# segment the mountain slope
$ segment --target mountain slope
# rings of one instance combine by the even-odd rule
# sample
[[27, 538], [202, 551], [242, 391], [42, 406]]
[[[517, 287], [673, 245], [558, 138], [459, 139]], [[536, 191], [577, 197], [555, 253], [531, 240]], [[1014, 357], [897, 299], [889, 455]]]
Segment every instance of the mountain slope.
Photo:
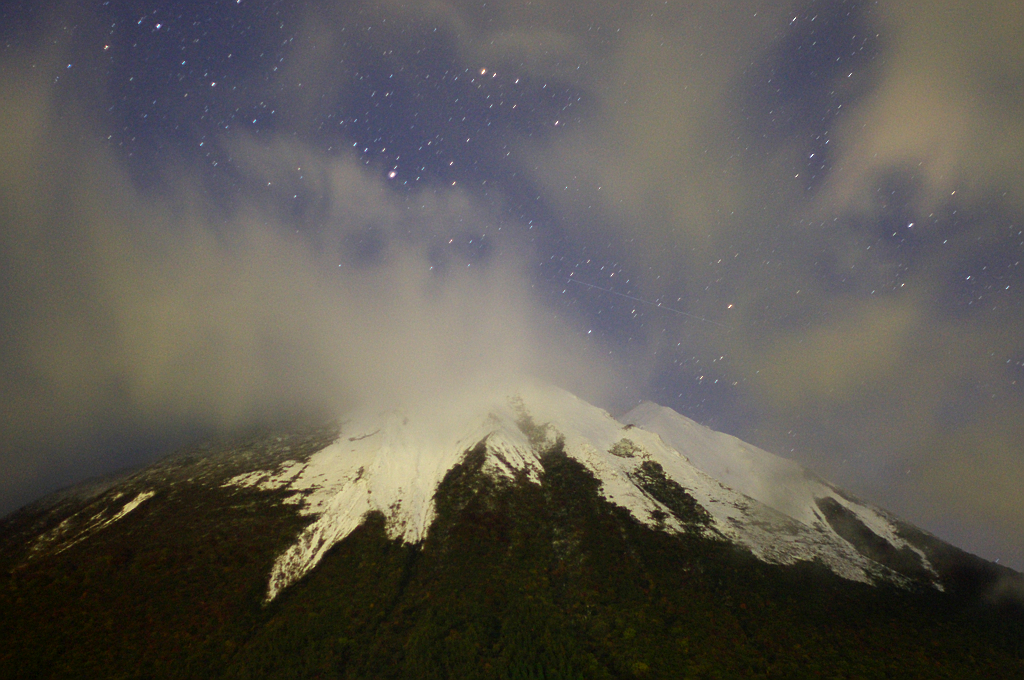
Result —
[[467, 414], [457, 427], [437, 432], [410, 414], [359, 414], [345, 425], [346, 435], [305, 462], [291, 461], [276, 469], [259, 470], [233, 478], [230, 483], [243, 487], [287, 490], [302, 513], [317, 518], [276, 563], [268, 590], [268, 600], [311, 570], [331, 547], [357, 527], [367, 511], [384, 513], [388, 535], [411, 543], [422, 541], [433, 518], [432, 496], [444, 474], [476, 443], [486, 441], [488, 474], [496, 478], [510, 478], [523, 471], [536, 482], [539, 468], [538, 452], [561, 439], [567, 454], [582, 464], [600, 481], [603, 497], [631, 512], [639, 521], [677, 533], [687, 530], [687, 523], [655, 490], [662, 477], [682, 486], [709, 518], [701, 531], [747, 547], [763, 561], [786, 564], [817, 559], [845, 578], [869, 583], [884, 579], [905, 584], [909, 578], [943, 587], [924, 552], [899, 535], [894, 518], [810, 477], [796, 464], [708, 429], [668, 409], [644, 403], [619, 422], [597, 408], [556, 387], [533, 384], [500, 393]]
[[[794, 515], [807, 505], [781, 509], [718, 483], [688, 461], [738, 441], [704, 430], [670, 447], [674, 433], [636, 411], [632, 428], [559, 390], [531, 388], [475, 409], [457, 433], [392, 414], [382, 420], [366, 413], [334, 431], [262, 436], [180, 454], [104, 488], [15, 513], [0, 528], [0, 677], [980, 677], [1019, 677], [1024, 669], [1024, 636], [1019, 605], [981, 598], [998, 579], [1017, 578], [832, 490], [819, 505], [817, 480], [807, 480], [819, 528], [800, 526], [775, 539], [770, 528], [800, 523]], [[932, 569], [916, 576], [884, 566], [843, 538], [845, 522], [887, 542], [881, 521]], [[825, 559], [782, 561], [772, 539], [791, 549], [802, 535], [820, 542], [800, 550], [823, 553], [841, 540], [864, 577], [852, 581]], [[771, 467], [770, 453], [734, 448]], [[677, 414], [662, 413], [668, 423], [689, 427]], [[689, 460], [676, 452], [690, 445]]]

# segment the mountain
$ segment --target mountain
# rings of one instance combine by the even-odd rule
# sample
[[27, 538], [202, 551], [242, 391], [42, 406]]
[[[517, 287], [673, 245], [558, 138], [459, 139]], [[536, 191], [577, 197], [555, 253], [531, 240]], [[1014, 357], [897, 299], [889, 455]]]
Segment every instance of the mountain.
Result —
[[481, 397], [420, 408], [354, 413], [337, 427], [256, 435], [184, 450], [140, 471], [75, 487], [13, 513], [0, 526], [0, 677], [405, 677], [512, 678], [723, 677], [1024, 677], [1024, 608], [1012, 594], [1024, 592], [1021, 575], [965, 553], [812, 475], [794, 463], [717, 432], [653, 403], [643, 403], [620, 420], [556, 387], [529, 382]]

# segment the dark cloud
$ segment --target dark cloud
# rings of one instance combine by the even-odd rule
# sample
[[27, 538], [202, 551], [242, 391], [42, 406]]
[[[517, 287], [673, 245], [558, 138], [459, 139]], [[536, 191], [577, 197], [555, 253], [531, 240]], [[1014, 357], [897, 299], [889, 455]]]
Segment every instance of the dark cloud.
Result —
[[[20, 480], [51, 479], [80, 455], [55, 453], [76, 437], [231, 425], [293, 410], [334, 409], [347, 400], [430, 390], [452, 377], [528, 369], [595, 386], [609, 381], [810, 465], [825, 476], [961, 545], [1021, 569], [1024, 540], [1022, 413], [1024, 166], [1024, 12], [1009, 4], [827, 2], [705, 4], [520, 2], [307, 3], [273, 11], [248, 6], [130, 17], [111, 7], [99, 22], [25, 18], [3, 60], [0, 198], [3, 203], [3, 385], [12, 444], [5, 458]], [[606, 290], [568, 284], [569, 276]]]

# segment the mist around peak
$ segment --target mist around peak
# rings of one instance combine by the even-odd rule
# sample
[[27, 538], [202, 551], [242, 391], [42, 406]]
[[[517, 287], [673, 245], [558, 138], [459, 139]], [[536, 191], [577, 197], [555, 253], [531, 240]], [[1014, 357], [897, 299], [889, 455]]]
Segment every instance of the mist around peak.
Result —
[[[87, 115], [69, 116], [52, 83], [10, 56], [4, 63], [2, 112], [11, 123], [0, 135], [0, 199], [8, 216], [0, 233], [3, 270], [2, 416], [0, 512], [7, 512], [45, 492], [88, 476], [142, 463], [189, 439], [298, 418], [340, 419], [355, 408], [431, 410], [434, 421], [458, 419], [460, 408], [525, 375], [537, 375], [598, 399], [610, 394], [623, 372], [596, 345], [579, 346], [577, 322], [536, 297], [529, 268], [530, 250], [514, 233], [521, 227], [461, 188], [399, 195], [351, 153], [328, 155], [289, 137], [256, 138], [243, 132], [224, 134], [238, 169], [232, 186], [207, 186], [201, 170], [183, 161], [168, 164], [161, 184], [143, 187], [97, 135]], [[284, 213], [273, 191], [295, 181], [312, 207], [298, 214]], [[43, 49], [30, 55], [44, 62], [56, 57]]]

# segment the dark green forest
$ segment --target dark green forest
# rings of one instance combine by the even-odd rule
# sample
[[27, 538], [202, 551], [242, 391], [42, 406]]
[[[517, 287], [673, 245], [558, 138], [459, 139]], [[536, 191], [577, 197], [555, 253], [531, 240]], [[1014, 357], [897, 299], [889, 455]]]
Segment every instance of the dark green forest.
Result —
[[[199, 465], [216, 472], [196, 481], [185, 475], [119, 522], [60, 553], [28, 559], [17, 538], [28, 527], [25, 512], [5, 521], [0, 567], [0, 678], [411, 678], [508, 679], [631, 678], [900, 678], [1024, 678], [1024, 622], [1019, 604], [990, 602], [969, 589], [908, 589], [852, 583], [813, 563], [787, 567], [764, 564], [728, 543], [706, 538], [699, 529], [709, 520], [701, 508], [655, 464], [642, 464], [635, 480], [693, 530], [676, 535], [645, 526], [599, 496], [599, 482], [556, 443], [543, 456], [542, 485], [526, 479], [497, 480], [483, 473], [487, 445], [482, 442], [449, 472], [435, 495], [437, 518], [423, 544], [411, 545], [387, 539], [384, 516], [372, 514], [309, 574], [269, 604], [263, 604], [271, 563], [307, 522], [279, 493], [221, 486], [236, 469], [210, 465], [214, 452], [178, 460], [180, 470]], [[315, 450], [320, 440], [310, 439], [287, 452], [292, 458]]]

